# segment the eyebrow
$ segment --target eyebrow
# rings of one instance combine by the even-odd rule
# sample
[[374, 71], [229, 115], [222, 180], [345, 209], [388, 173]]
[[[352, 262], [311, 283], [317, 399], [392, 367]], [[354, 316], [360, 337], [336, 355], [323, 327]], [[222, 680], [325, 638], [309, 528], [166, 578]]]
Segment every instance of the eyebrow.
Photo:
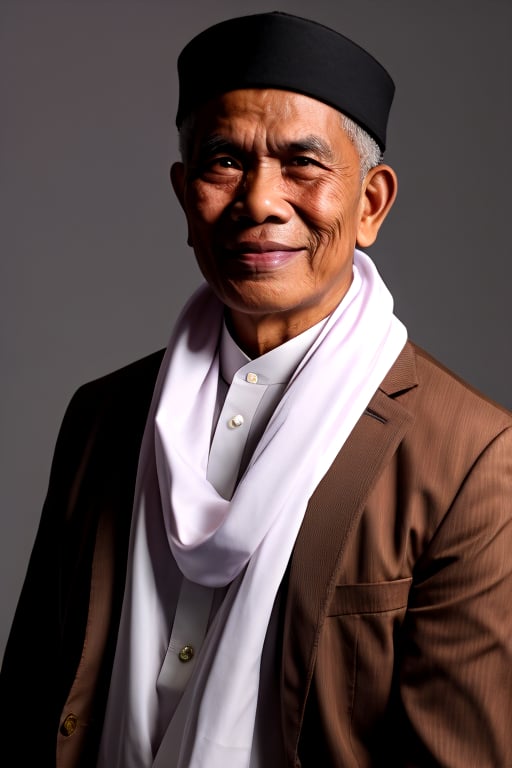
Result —
[[214, 134], [215, 135], [207, 136], [201, 143], [199, 150], [200, 156], [209, 156], [221, 152], [225, 152], [232, 154], [237, 151], [238, 151], [235, 144], [224, 137], [223, 136]]
[[[276, 147], [279, 152], [294, 154], [311, 153], [315, 155], [320, 159], [332, 162], [334, 159], [334, 154], [328, 143], [317, 135], [311, 134], [304, 137], [299, 138], [289, 142], [278, 142]], [[236, 156], [241, 154], [244, 151], [239, 146], [232, 141], [218, 134], [214, 134], [206, 137], [201, 143], [199, 150], [199, 157], [204, 158], [222, 152]]]
[[335, 158], [333, 152], [329, 144], [317, 135], [312, 134], [293, 141], [282, 146], [284, 150], [295, 153], [313, 153], [321, 159], [331, 161]]

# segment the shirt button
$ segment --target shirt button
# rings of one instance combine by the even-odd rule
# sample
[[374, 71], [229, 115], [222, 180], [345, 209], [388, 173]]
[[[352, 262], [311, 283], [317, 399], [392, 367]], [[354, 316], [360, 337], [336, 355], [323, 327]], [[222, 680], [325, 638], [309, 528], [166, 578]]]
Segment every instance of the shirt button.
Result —
[[234, 416], [228, 421], [228, 426], [233, 429], [237, 428], [243, 425], [244, 421], [243, 415], [239, 414]]
[[179, 659], [184, 663], [190, 661], [194, 655], [194, 651], [193, 647], [189, 645], [184, 645], [181, 649], [178, 654]]
[[61, 733], [66, 736], [71, 736], [76, 730], [78, 723], [78, 717], [72, 713], [69, 713], [66, 717], [61, 726]]
[[250, 372], [246, 374], [246, 380], [248, 383], [255, 384], [258, 382], [258, 376], [256, 373]]

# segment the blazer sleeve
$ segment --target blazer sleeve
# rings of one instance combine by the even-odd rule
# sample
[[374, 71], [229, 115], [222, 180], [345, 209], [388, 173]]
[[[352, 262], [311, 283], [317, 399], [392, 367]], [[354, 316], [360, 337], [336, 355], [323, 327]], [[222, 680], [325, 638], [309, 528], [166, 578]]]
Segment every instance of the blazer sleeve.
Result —
[[[89, 400], [80, 389], [72, 399], [65, 413], [56, 443], [49, 480], [49, 484], [27, 570], [6, 646], [0, 678], [0, 705], [2, 729], [14, 743], [25, 744], [25, 750], [37, 747], [40, 765], [52, 765], [55, 760], [55, 745], [60, 712], [69, 674], [76, 661], [62, 643], [66, 597], [72, 594], [85, 608], [76, 622], [86, 622], [87, 597], [78, 593], [82, 585], [72, 582], [68, 566], [81, 555], [67, 547], [69, 528], [74, 524], [69, 518], [73, 489], [76, 489], [85, 447], [90, 440], [91, 424], [88, 414]], [[86, 538], [83, 538], [81, 556], [85, 558]]]
[[452, 768], [505, 768], [512, 764], [512, 428], [504, 430], [482, 451], [459, 488], [450, 507], [431, 541], [417, 562], [402, 634], [403, 645], [398, 673], [403, 723], [402, 758], [400, 763], [407, 767], [448, 766]]
[[105, 679], [101, 679], [101, 691], [108, 685], [110, 655], [113, 651], [122, 594], [136, 471], [141, 439], [162, 355], [160, 351], [81, 387], [72, 398], [64, 416], [55, 447], [47, 493], [26, 574], [9, 635], [0, 676], [0, 721], [3, 733], [17, 746], [19, 762], [25, 765], [54, 766], [61, 712], [75, 678], [84, 649], [83, 644], [88, 613], [92, 563], [99, 520], [108, 515], [115, 533], [111, 556], [115, 564], [115, 596], [109, 630], [109, 643], [105, 653]]

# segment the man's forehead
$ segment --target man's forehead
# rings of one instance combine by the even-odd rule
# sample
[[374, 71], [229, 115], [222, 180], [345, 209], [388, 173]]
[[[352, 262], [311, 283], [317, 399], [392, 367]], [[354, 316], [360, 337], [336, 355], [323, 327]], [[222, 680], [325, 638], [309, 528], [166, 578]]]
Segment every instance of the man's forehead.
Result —
[[338, 139], [343, 132], [340, 113], [329, 106], [301, 94], [273, 89], [241, 89], [217, 96], [200, 107], [194, 115], [190, 127], [196, 140], [196, 146], [207, 153], [211, 153], [237, 147], [265, 145], [277, 151], [311, 152], [326, 159], [333, 158], [332, 138]]
[[283, 89], [265, 88], [243, 88], [225, 92], [211, 98], [195, 110], [196, 120], [222, 122], [230, 122], [234, 120], [248, 118], [258, 121], [275, 122], [285, 119], [298, 119], [322, 124], [328, 121], [339, 121], [340, 112], [332, 107], [316, 99], [306, 95]]
[[330, 106], [352, 118], [374, 137], [383, 150], [385, 145], [387, 120], [394, 92], [394, 85], [388, 73], [371, 55], [355, 43], [337, 32], [313, 21], [283, 13], [274, 12], [247, 16], [221, 22], [199, 34], [184, 48], [178, 59], [180, 94], [176, 121], [179, 128], [188, 115], [213, 97], [233, 90], [247, 88], [272, 88], [304, 94]]

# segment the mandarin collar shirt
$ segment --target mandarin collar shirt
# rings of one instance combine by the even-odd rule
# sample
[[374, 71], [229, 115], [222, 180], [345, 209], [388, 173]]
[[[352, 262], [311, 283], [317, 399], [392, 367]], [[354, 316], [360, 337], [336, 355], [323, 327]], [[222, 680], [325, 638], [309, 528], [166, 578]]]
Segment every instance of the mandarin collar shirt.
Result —
[[[224, 322], [221, 334], [219, 353], [219, 376], [216, 407], [212, 423], [212, 436], [207, 473], [207, 477], [219, 494], [230, 499], [270, 418], [295, 370], [321, 331], [326, 319], [298, 336], [252, 360], [238, 347]], [[181, 575], [176, 566], [176, 583], [172, 591], [174, 597], [168, 607], [171, 630], [171, 636], [156, 685], [158, 712], [153, 744], [155, 755], [171, 718], [178, 734], [186, 717], [186, 708], [178, 706], [199, 654], [209, 627], [225, 594], [225, 589], [213, 589], [189, 581]], [[263, 652], [251, 768], [277, 768], [284, 764], [284, 749], [279, 726], [280, 720], [277, 674], [275, 670], [277, 621], [277, 601], [270, 620]], [[283, 466], [278, 469], [280, 473], [286, 470], [286, 457], [283, 457]]]
[[210, 450], [207, 477], [220, 495], [227, 499], [231, 498], [237, 483], [247, 466], [256, 446], [292, 375], [324, 325], [325, 320], [296, 337], [252, 360], [243, 352], [233, 339], [224, 322], [220, 345], [220, 371], [216, 413], [214, 421], [216, 426]]

